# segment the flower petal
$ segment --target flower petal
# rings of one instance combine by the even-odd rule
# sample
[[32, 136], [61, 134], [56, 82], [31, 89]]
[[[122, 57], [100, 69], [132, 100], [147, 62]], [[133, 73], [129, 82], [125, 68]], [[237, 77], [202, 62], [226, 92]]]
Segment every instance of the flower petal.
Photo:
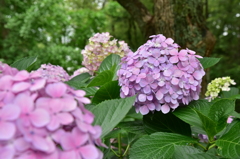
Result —
[[50, 116], [48, 112], [44, 109], [39, 108], [35, 110], [33, 110], [35, 111], [31, 113], [31, 121], [33, 125], [37, 127], [41, 127], [47, 125], [50, 121]]
[[81, 147], [79, 151], [80, 151], [80, 152], [83, 157], [83, 158], [90, 159], [97, 159], [99, 157], [99, 153], [96, 147], [92, 145], [87, 145], [82, 147]]
[[64, 83], [58, 82], [60, 83], [55, 83], [47, 85], [46, 89], [46, 93], [52, 97], [55, 98], [61, 97], [62, 96], [66, 93], [67, 87]]
[[16, 131], [16, 128], [14, 124], [10, 122], [6, 122], [2, 121], [0, 123], [0, 131], [1, 129], [0, 134], [0, 140], [7, 140], [11, 139], [14, 135]]

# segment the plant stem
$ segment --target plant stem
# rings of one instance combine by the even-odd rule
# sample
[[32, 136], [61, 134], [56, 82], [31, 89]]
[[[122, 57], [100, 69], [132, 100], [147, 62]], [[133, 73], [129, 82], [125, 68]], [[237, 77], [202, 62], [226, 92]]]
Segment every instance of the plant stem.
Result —
[[119, 155], [119, 159], [122, 159], [122, 155], [121, 146], [121, 133], [119, 133], [118, 136], [118, 147]]
[[130, 146], [130, 144], [128, 144], [126, 149], [122, 156], [124, 157], [127, 153]]
[[199, 145], [201, 147], [206, 151], [207, 150], [202, 144], [198, 143], [196, 144]]

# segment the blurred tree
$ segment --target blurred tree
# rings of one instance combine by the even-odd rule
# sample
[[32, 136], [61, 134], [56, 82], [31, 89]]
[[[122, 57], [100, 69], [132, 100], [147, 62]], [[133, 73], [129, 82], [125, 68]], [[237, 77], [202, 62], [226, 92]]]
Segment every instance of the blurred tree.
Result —
[[[38, 66], [41, 63], [49, 63], [62, 66], [64, 68], [72, 71], [80, 67], [81, 61], [80, 49], [84, 47], [88, 38], [105, 26], [105, 16], [100, 12], [92, 12], [92, 10], [97, 10], [97, 4], [87, 1], [83, 1], [77, 5], [74, 4], [78, 1], [70, 0], [69, 1], [63, 0], [41, 0], [43, 1], [34, 0], [30, 1], [26, 0], [21, 1], [17, 0], [1, 0], [0, 3], [0, 31], [1, 35], [0, 48], [0, 59], [4, 59], [7, 63], [11, 64], [16, 59], [32, 55], [39, 55], [39, 61]], [[81, 7], [87, 4], [88, 8], [78, 9], [72, 7], [74, 6]]]
[[240, 1], [238, 0], [224, 1], [226, 0], [209, 0], [209, 12], [208, 25], [217, 39], [217, 43], [213, 52], [213, 56], [221, 57], [222, 58], [219, 64], [215, 67], [211, 68], [211, 79], [222, 76], [229, 76], [236, 81], [238, 87], [240, 88], [240, 80], [239, 76], [240, 70]]
[[[163, 34], [167, 37], [171, 37], [183, 48], [188, 48], [197, 51], [199, 55], [206, 56], [210, 56], [215, 44], [216, 39], [207, 27], [206, 24], [206, 14], [204, 14], [204, 7], [207, 11], [207, 5], [201, 0], [148, 0], [148, 3], [152, 3], [153, 5], [146, 6], [146, 1], [134, 0], [117, 0], [129, 13], [137, 23], [140, 29], [143, 33], [146, 40], [150, 35]], [[207, 77], [209, 77], [207, 72], [207, 76], [203, 80], [202, 88], [202, 92], [206, 92], [206, 88], [208, 81]], [[154, 6], [150, 8], [149, 6]]]

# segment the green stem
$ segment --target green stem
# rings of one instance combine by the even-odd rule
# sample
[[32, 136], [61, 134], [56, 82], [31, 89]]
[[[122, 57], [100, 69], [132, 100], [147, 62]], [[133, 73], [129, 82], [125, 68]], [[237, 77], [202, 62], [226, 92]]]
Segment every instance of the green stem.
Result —
[[199, 143], [196, 144], [198, 145], [204, 149], [205, 150], [207, 150], [204, 146]]
[[214, 144], [210, 146], [209, 145], [208, 150], [209, 150], [217, 145]]
[[130, 144], [128, 144], [126, 149], [123, 155], [122, 154], [123, 158], [127, 153], [130, 146]]
[[114, 151], [111, 147], [111, 151], [118, 157], [121, 157]]
[[118, 147], [119, 155], [119, 159], [122, 159], [122, 155], [121, 146], [121, 133], [119, 133], [118, 136]]

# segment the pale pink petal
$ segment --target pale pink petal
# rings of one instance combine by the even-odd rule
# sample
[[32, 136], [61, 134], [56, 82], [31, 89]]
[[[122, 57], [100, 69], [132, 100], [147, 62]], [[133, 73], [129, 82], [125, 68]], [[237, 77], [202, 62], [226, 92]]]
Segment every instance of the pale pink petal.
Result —
[[35, 136], [32, 142], [32, 143], [36, 149], [41, 151], [48, 152], [49, 148], [50, 148], [46, 139], [42, 137], [38, 136]]
[[74, 94], [77, 96], [82, 97], [86, 95], [86, 92], [82, 90], [74, 90]]
[[73, 139], [74, 139], [74, 145], [79, 146], [83, 145], [88, 141], [89, 137], [88, 133], [84, 133], [79, 130], [78, 128], [75, 128], [73, 129], [71, 134]]
[[161, 109], [164, 114], [168, 113], [170, 111], [170, 107], [168, 105], [164, 104], [165, 105], [162, 105]]
[[178, 85], [179, 81], [179, 79], [174, 77], [173, 77], [171, 81], [172, 84], [174, 85]]
[[42, 107], [47, 109], [48, 110], [49, 109], [50, 101], [51, 100], [53, 100], [51, 98], [41, 97], [37, 99], [36, 103], [36, 107]]
[[68, 133], [66, 133], [60, 140], [61, 145], [63, 149], [63, 150], [67, 151], [75, 149], [75, 148], [77, 145], [76, 146], [74, 140], [75, 140], [72, 136], [72, 134]]
[[148, 114], [149, 112], [149, 110], [147, 106], [141, 106], [139, 109], [141, 114], [144, 115]]
[[12, 90], [15, 94], [16, 93], [23, 91], [27, 89], [31, 86], [31, 84], [27, 82], [19, 82], [21, 83], [17, 83], [13, 85]]
[[16, 131], [16, 128], [14, 124], [10, 122], [6, 122], [2, 121], [0, 123], [0, 131], [1, 129], [0, 134], [0, 140], [7, 140], [11, 139], [14, 135]]
[[13, 79], [16, 81], [22, 81], [28, 79], [30, 75], [29, 74], [27, 71], [23, 70], [24, 71], [19, 71], [14, 77]]
[[169, 50], [169, 54], [171, 55], [175, 55], [173, 56], [178, 55], [178, 50], [176, 49], [172, 49], [174, 50]]
[[92, 145], [87, 145], [82, 147], [79, 149], [79, 150], [84, 159], [97, 159], [99, 155], [99, 153], [96, 147]]
[[163, 73], [164, 76], [170, 76], [172, 73], [172, 71], [168, 69], [167, 71], [166, 69]]
[[124, 94], [124, 95], [128, 95], [129, 91], [129, 88], [126, 86], [124, 86], [121, 88]]
[[13, 158], [15, 154], [15, 149], [11, 146], [8, 146], [4, 147], [0, 147], [0, 159], [13, 159]]
[[64, 83], [59, 83], [61, 82], [57, 83], [49, 84], [46, 88], [46, 93], [52, 97], [57, 98], [62, 96], [66, 93], [67, 87]]
[[31, 121], [33, 125], [37, 127], [41, 127], [46, 125], [48, 124], [50, 120], [50, 116], [48, 112], [44, 109], [39, 108], [35, 110], [33, 110], [35, 111], [31, 113]]
[[163, 97], [163, 92], [162, 94], [161, 90], [158, 90], [156, 94], [156, 98], [159, 100], [161, 100]]
[[12, 78], [12, 76], [6, 75], [4, 77], [3, 75], [0, 79], [0, 90], [5, 90], [11, 88], [13, 83]]
[[3, 120], [14, 120], [18, 118], [20, 114], [20, 110], [21, 112], [20, 108], [13, 104], [9, 104], [5, 105], [1, 110], [0, 108], [0, 118]]
[[44, 87], [46, 83], [46, 79], [42, 78], [43, 79], [34, 80], [34, 83], [30, 88], [31, 91], [35, 91], [40, 89]]
[[52, 115], [51, 118], [51, 120], [47, 126], [48, 130], [52, 131], [57, 129], [58, 127], [59, 129], [60, 123], [60, 122], [58, 118], [54, 115]]
[[59, 120], [61, 124], [66, 125], [71, 123], [71, 121], [72, 123], [74, 119], [73, 119], [72, 115], [71, 115], [68, 113], [58, 113], [57, 115], [56, 113], [56, 118], [58, 118], [58, 120]]
[[177, 56], [173, 56], [171, 57], [170, 57], [169, 61], [172, 63], [177, 63], [179, 60]]
[[175, 41], [173, 39], [169, 38], [168, 37], [165, 41], [165, 43], [170, 44], [171, 44]]
[[73, 99], [75, 98], [62, 98], [61, 100], [63, 104], [63, 108], [62, 111], [72, 111], [76, 109], [77, 105], [77, 101], [75, 100]]
[[31, 146], [29, 142], [28, 142], [22, 137], [15, 139], [14, 144], [15, 149], [22, 152], [23, 151], [24, 151], [30, 148], [30, 146]]
[[28, 112], [32, 111], [34, 106], [33, 99], [26, 94], [20, 94], [17, 96], [16, 97], [14, 101], [14, 104], [19, 106], [20, 107], [22, 112]]
[[150, 104], [147, 104], [148, 109], [153, 111], [154, 109], [155, 111], [155, 105], [152, 103], [148, 103]]
[[138, 99], [140, 102], [145, 102], [146, 100], [146, 95], [144, 94], [139, 94]]
[[78, 155], [76, 151], [72, 150], [73, 151], [65, 151], [60, 153], [60, 159], [77, 159], [77, 155]]
[[201, 72], [199, 71], [195, 71], [193, 74], [194, 78], [198, 80], [200, 80], [202, 77], [203, 76]]

